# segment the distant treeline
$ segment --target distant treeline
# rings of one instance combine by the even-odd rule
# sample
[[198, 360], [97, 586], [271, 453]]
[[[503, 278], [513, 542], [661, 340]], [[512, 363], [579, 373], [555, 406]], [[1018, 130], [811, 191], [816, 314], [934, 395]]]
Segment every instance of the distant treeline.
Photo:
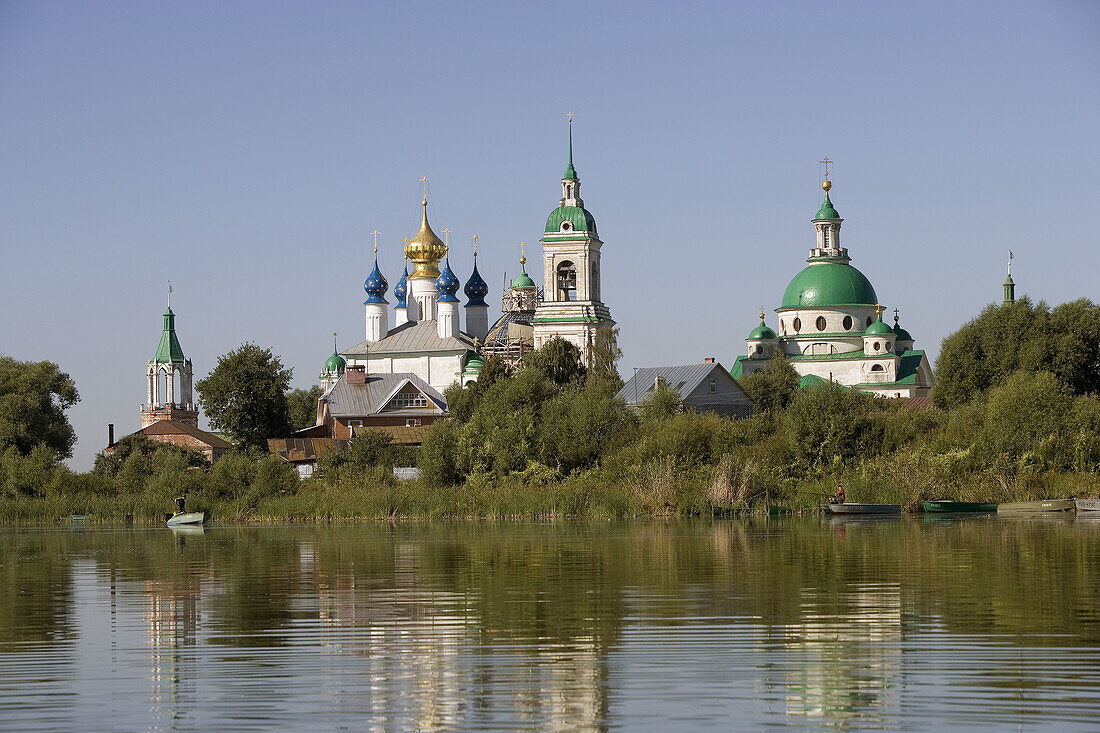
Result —
[[[83, 513], [107, 520], [159, 520], [174, 495], [187, 495], [189, 506], [226, 520], [481, 517], [704, 515], [720, 510], [762, 511], [767, 504], [810, 509], [843, 484], [851, 501], [899, 503], [914, 510], [926, 499], [1001, 501], [1100, 494], [1100, 307], [1084, 299], [1051, 308], [1025, 300], [988, 308], [943, 342], [931, 407], [874, 397], [828, 383], [799, 391], [795, 370], [783, 356], [740, 382], [756, 403], [753, 417], [741, 420], [682, 411], [676, 391], [660, 386], [636, 413], [613, 396], [622, 383], [613, 367], [617, 349], [605, 344], [606, 359], [586, 371], [575, 348], [559, 338], [531, 355], [525, 368], [512, 374], [499, 359], [487, 359], [477, 383], [446, 391], [451, 417], [433, 424], [420, 450], [394, 446], [384, 432], [357, 436], [349, 453], [323, 458], [316, 478], [300, 481], [292, 466], [255, 450], [232, 453], [209, 468], [197, 454], [135, 438], [123, 439], [112, 457], [100, 456], [93, 471], [78, 475], [59, 463], [60, 452], [48, 445], [7, 442], [0, 460], [0, 503], [5, 521], [34, 521]], [[415, 463], [423, 474], [417, 481], [395, 481], [391, 467]]]

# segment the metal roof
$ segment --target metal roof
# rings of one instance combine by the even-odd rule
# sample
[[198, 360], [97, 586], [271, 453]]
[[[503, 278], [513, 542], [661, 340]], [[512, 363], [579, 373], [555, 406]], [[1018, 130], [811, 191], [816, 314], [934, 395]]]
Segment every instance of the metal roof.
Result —
[[616, 395], [630, 405], [637, 404], [645, 400], [654, 389], [657, 378], [662, 378], [668, 386], [678, 390], [682, 400], [687, 397], [715, 370], [721, 372], [732, 380], [728, 372], [718, 362], [662, 367], [639, 368]]
[[411, 373], [379, 374], [367, 374], [364, 384], [347, 384], [346, 373], [341, 375], [336, 385], [321, 399], [327, 402], [329, 414], [335, 417], [360, 417], [378, 414], [405, 385], [410, 383], [434, 405], [427, 408], [408, 408], [388, 413], [397, 416], [404, 414], [423, 415], [425, 409], [435, 413], [446, 411], [446, 403], [444, 397], [419, 377]]
[[213, 448], [229, 450], [233, 448], [233, 444], [214, 434], [203, 430], [195, 426], [174, 420], [160, 420], [140, 430], [136, 433], [146, 436], [159, 435], [173, 435], [186, 434], [199, 440]]
[[345, 357], [381, 354], [408, 354], [430, 352], [448, 352], [474, 350], [473, 338], [466, 334], [460, 332], [457, 338], [451, 337], [439, 338], [436, 321], [422, 321], [414, 323], [406, 323], [391, 329], [386, 337], [377, 341], [365, 341], [340, 353]]

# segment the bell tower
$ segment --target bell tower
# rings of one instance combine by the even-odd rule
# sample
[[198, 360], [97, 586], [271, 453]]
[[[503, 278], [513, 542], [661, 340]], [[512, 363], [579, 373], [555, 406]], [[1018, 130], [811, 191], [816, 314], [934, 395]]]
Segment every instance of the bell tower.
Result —
[[543, 247], [543, 278], [544, 298], [536, 309], [532, 322], [535, 349], [540, 347], [555, 336], [571, 341], [578, 347], [586, 364], [591, 365], [597, 334], [602, 331], [610, 331], [615, 324], [606, 305], [601, 300], [601, 241], [598, 236], [594, 217], [584, 207], [580, 194], [580, 181], [573, 163], [572, 118], [569, 114], [569, 161], [562, 179], [562, 195], [558, 207], [549, 214], [541, 243]]
[[174, 324], [175, 316], [170, 306], [171, 286], [169, 286], [169, 304], [163, 316], [163, 327], [161, 339], [154, 358], [147, 363], [147, 399], [140, 409], [142, 429], [162, 420], [171, 420], [198, 427], [198, 411], [193, 402], [192, 381], [193, 377], [192, 362], [185, 357], [176, 334]]

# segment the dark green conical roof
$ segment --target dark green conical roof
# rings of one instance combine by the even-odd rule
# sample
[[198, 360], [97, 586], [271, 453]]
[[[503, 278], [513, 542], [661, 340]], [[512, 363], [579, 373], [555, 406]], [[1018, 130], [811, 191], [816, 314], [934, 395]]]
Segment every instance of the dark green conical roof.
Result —
[[164, 322], [162, 335], [153, 363], [182, 363], [186, 360], [174, 328], [174, 314], [169, 306], [163, 316]]
[[823, 203], [816, 215], [814, 220], [837, 219], [841, 218], [830, 200], [828, 192], [826, 192]]
[[578, 177], [574, 167], [573, 161], [572, 132], [571, 122], [570, 120], [569, 131], [569, 162], [564, 174], [563, 179], [578, 179]]

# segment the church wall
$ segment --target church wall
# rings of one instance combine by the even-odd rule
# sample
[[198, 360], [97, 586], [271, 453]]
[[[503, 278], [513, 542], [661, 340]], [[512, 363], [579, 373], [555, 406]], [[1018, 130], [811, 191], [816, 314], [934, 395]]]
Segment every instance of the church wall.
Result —
[[[843, 310], [833, 309], [818, 309], [806, 308], [779, 310], [779, 327], [777, 331], [780, 336], [793, 337], [810, 337], [818, 333], [831, 334], [851, 334], [855, 337], [860, 337], [868, 325], [868, 318], [873, 322], [877, 318], [875, 306], [854, 306]], [[825, 329], [818, 329], [817, 318], [825, 318]], [[844, 327], [844, 317], [852, 317], [851, 328]], [[800, 322], [800, 330], [795, 330], [793, 321], [797, 318]]]

